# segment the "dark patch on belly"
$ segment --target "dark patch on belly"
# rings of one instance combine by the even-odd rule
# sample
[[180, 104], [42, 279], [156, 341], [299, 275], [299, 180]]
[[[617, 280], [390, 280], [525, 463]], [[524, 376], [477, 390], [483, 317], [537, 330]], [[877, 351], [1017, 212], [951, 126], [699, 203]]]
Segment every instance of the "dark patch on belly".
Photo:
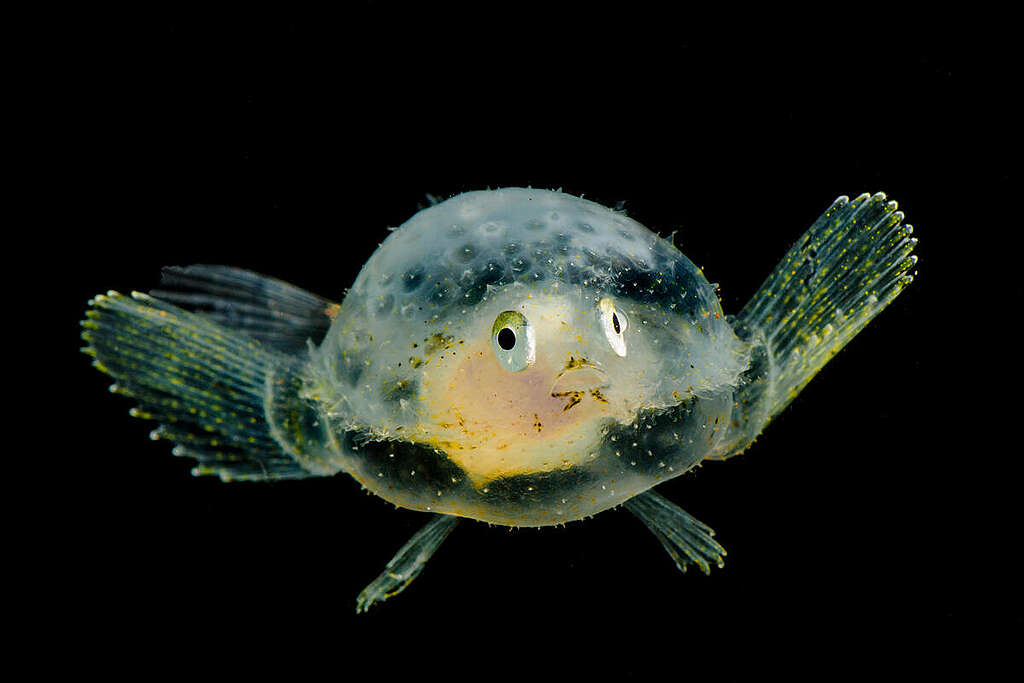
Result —
[[580, 500], [602, 495], [624, 477], [635, 474], [650, 477], [654, 483], [667, 480], [691, 468], [707, 453], [705, 443], [715, 425], [705, 424], [702, 411], [696, 409], [698, 399], [691, 399], [670, 408], [642, 411], [633, 423], [626, 425], [611, 424], [606, 428], [605, 439], [595, 448], [594, 456], [585, 463], [564, 469], [502, 477], [475, 488], [463, 469], [440, 450], [406, 441], [392, 440], [375, 440], [362, 430], [347, 431], [343, 436], [341, 446], [355, 458], [360, 478], [386, 499], [391, 492], [404, 506], [451, 510], [463, 504], [483, 509], [493, 519], [515, 519], [528, 511], [570, 510]]
[[349, 430], [342, 435], [341, 444], [345, 451], [351, 453], [360, 464], [361, 476], [367, 480], [378, 480], [380, 487], [400, 492], [425, 505], [436, 504], [437, 499], [452, 494], [472, 491], [472, 486], [463, 469], [452, 461], [442, 452], [422, 445], [400, 440], [375, 440], [362, 430]]

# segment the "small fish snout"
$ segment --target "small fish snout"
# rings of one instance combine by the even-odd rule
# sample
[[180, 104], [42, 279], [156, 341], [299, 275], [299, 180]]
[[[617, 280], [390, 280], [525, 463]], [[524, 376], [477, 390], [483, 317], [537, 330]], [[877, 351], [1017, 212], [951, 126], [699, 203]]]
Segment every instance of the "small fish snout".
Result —
[[563, 394], [568, 392], [585, 391], [606, 387], [608, 384], [605, 372], [599, 368], [590, 366], [562, 371], [555, 380], [551, 390], [552, 395]]

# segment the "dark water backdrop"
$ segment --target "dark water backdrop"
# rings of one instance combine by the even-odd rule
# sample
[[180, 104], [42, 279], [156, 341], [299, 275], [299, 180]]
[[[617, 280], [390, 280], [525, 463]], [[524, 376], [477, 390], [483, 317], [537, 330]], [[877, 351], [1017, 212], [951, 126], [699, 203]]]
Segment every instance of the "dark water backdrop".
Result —
[[[1021, 304], [1020, 286], [995, 284], [993, 260], [1008, 243], [1012, 129], [1006, 50], [969, 28], [888, 33], [872, 28], [740, 33], [656, 14], [588, 13], [557, 18], [523, 9], [488, 16], [407, 10], [375, 4], [325, 19], [287, 17], [91, 20], [66, 46], [64, 78], [52, 90], [57, 148], [46, 158], [55, 190], [40, 229], [59, 225], [60, 293], [49, 298], [71, 387], [52, 429], [67, 445], [46, 460], [60, 463], [62, 520], [46, 548], [46, 583], [64, 597], [41, 612], [52, 639], [85, 645], [80, 661], [115, 668], [128, 653], [187, 672], [204, 657], [224, 662], [332, 659], [339, 679], [367, 660], [372, 674], [397, 671], [540, 676], [543, 660], [633, 675], [653, 667], [680, 673], [709, 662], [729, 681], [745, 666], [789, 670], [825, 644], [835, 666], [873, 665], [897, 651], [903, 666], [942, 664], [952, 651], [937, 644], [982, 629], [1003, 637], [1021, 633], [1022, 611], [1014, 547], [1018, 541], [1016, 403], [983, 387], [989, 379], [1013, 376], [1010, 343], [967, 345], [1003, 332], [1004, 310]], [[622, 509], [565, 528], [515, 530], [464, 522], [405, 593], [357, 620], [354, 598], [425, 519], [367, 495], [348, 478], [231, 486], [188, 476], [189, 464], [146, 436], [153, 425], [127, 417], [130, 402], [106, 391], [108, 382], [76, 351], [79, 315], [95, 292], [154, 288], [162, 264], [225, 263], [265, 272], [338, 299], [381, 239], [434, 197], [511, 184], [556, 188], [626, 209], [636, 220], [674, 239], [720, 288], [726, 312], [736, 312], [791, 245], [837, 195], [884, 190], [899, 202], [920, 239], [917, 282], [828, 365], [746, 454], [674, 480], [658, 489], [715, 529], [729, 553], [725, 570], [681, 576], [643, 525]], [[940, 637], [915, 650], [906, 644], [922, 632]], [[766, 656], [749, 646], [778, 639]], [[985, 440], [1001, 433], [997, 451]]]

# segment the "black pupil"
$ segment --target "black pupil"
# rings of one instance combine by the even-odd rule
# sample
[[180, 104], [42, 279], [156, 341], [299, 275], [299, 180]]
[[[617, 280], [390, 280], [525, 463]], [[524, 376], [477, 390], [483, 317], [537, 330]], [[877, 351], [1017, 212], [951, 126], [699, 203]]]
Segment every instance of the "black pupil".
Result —
[[612, 319], [613, 328], [616, 334], [621, 334], [621, 329], [620, 324], [616, 314], [613, 312]]
[[515, 334], [511, 329], [506, 327], [500, 330], [497, 337], [498, 345], [505, 350], [510, 350], [515, 346], [516, 340]]

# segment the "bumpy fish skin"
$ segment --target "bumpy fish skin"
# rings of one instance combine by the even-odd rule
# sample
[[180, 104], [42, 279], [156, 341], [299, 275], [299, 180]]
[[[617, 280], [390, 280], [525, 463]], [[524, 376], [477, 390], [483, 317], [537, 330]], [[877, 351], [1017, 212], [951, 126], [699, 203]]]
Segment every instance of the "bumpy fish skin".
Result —
[[[632, 219], [590, 201], [557, 192], [527, 189], [469, 192], [422, 211], [390, 235], [362, 269], [322, 343], [312, 354], [305, 395], [317, 402], [336, 440], [311, 469], [348, 472], [374, 493], [402, 507], [464, 516], [500, 524], [534, 526], [564, 523], [606, 510], [661, 482], [685, 472], [706, 457], [727, 455], [734, 389], [749, 364], [750, 346], [740, 340], [726, 320], [714, 290], [697, 267], [671, 244]], [[510, 372], [498, 363], [491, 348], [492, 322], [505, 310], [522, 311], [537, 331], [537, 363], [521, 372]], [[623, 333], [625, 356], [616, 353], [601, 325], [602, 307], [612, 307], [629, 323]], [[567, 382], [561, 372], [579, 379]]]

